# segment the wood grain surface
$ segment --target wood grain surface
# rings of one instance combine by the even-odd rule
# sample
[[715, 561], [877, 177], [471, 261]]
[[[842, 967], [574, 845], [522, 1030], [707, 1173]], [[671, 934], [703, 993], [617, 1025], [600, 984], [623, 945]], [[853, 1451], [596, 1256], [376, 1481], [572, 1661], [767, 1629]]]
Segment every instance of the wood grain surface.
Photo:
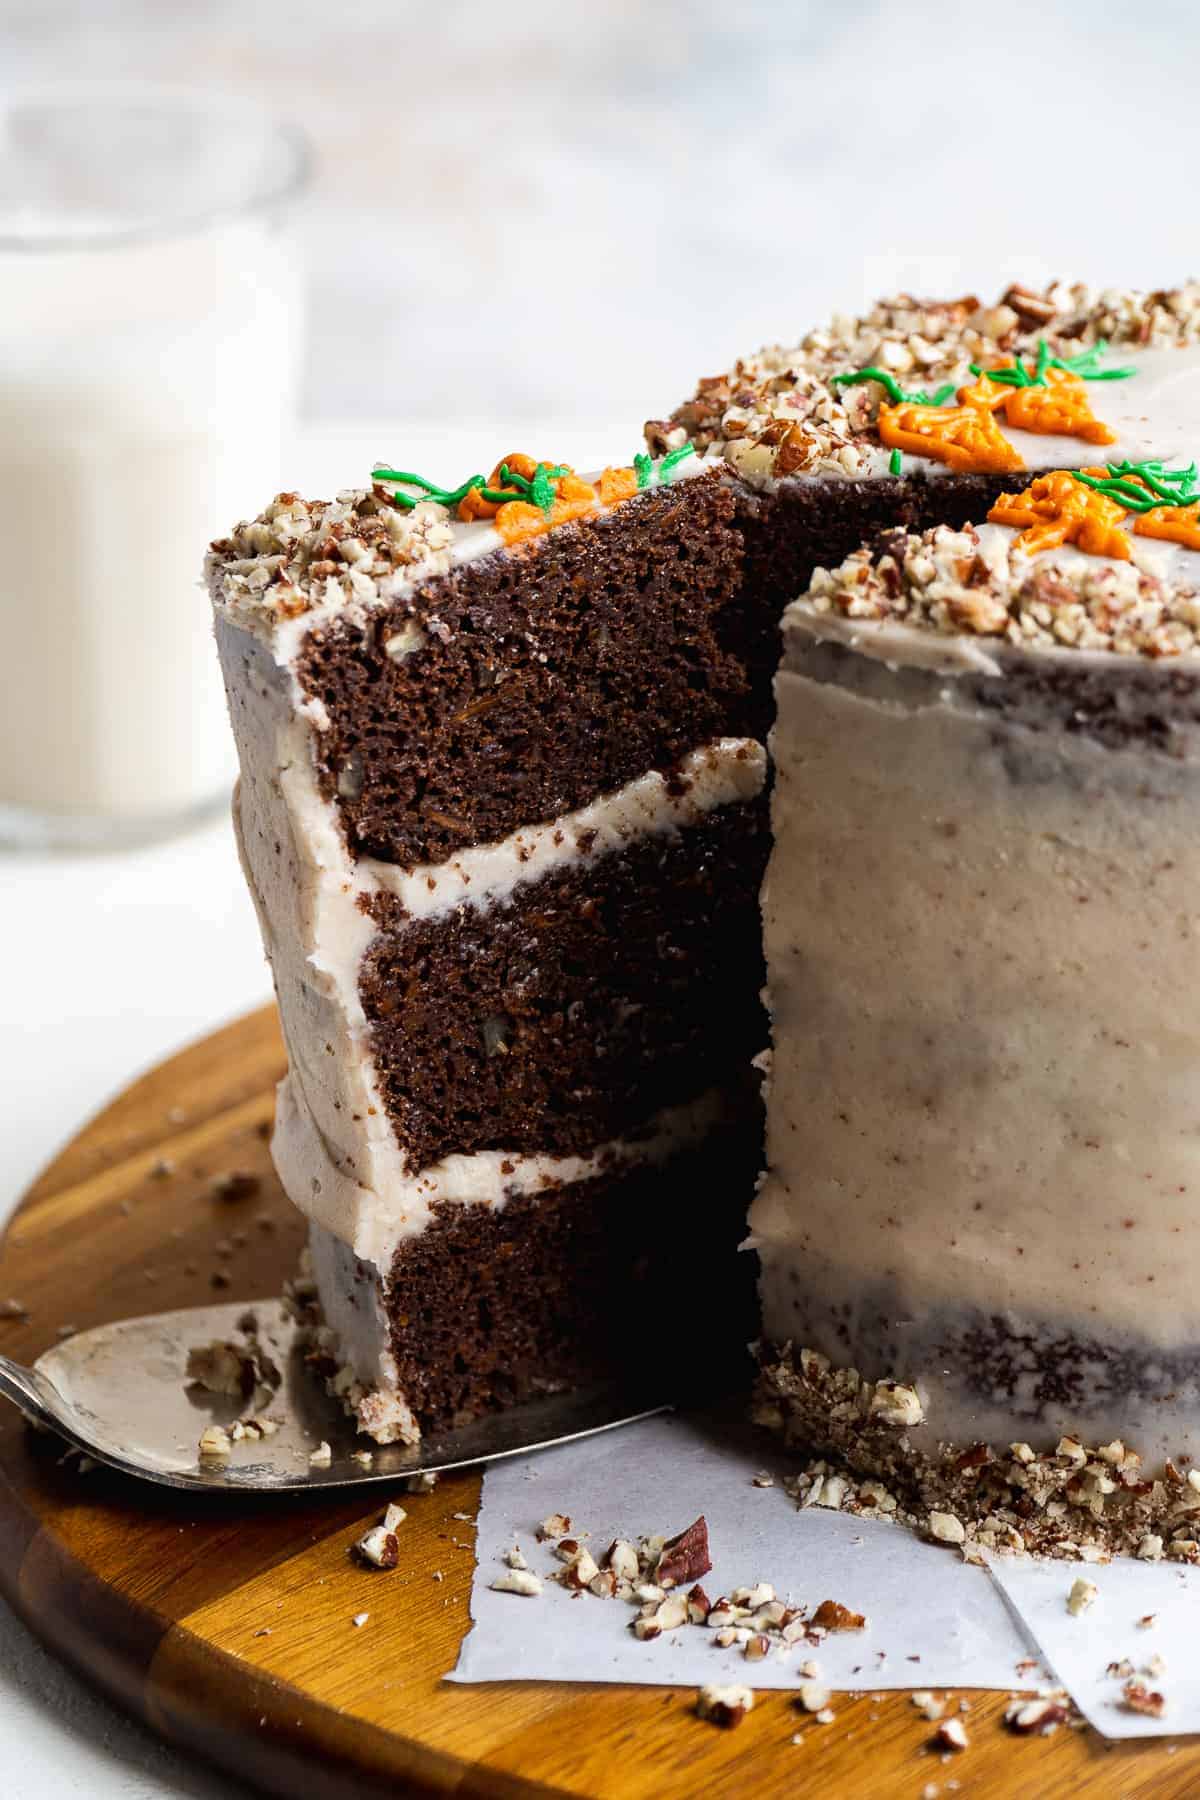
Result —
[[[1200, 1744], [1186, 1739], [1110, 1747], [1089, 1731], [1060, 1731], [1048, 1739], [1015, 1739], [1001, 1726], [1005, 1695], [969, 1694], [969, 1749], [943, 1762], [906, 1694], [835, 1700], [836, 1722], [821, 1728], [797, 1714], [787, 1693], [764, 1693], [740, 1728], [723, 1732], [694, 1716], [694, 1690], [539, 1684], [452, 1685], [444, 1681], [467, 1627], [472, 1531], [453, 1516], [477, 1509], [479, 1476], [445, 1477], [432, 1494], [407, 1497], [400, 1569], [385, 1574], [355, 1565], [347, 1550], [387, 1497], [382, 1489], [350, 1499], [190, 1497], [97, 1470], [82, 1476], [54, 1439], [30, 1434], [12, 1408], [0, 1409], [0, 1580], [7, 1598], [48, 1645], [163, 1735], [275, 1793], [321, 1800], [379, 1794], [654, 1796], [654, 1800], [726, 1790], [743, 1794], [919, 1800], [924, 1792], [1038, 1800], [1172, 1800], [1200, 1793]], [[30, 1191], [0, 1246], [0, 1299], [18, 1299], [29, 1317], [0, 1318], [0, 1350], [29, 1362], [64, 1330], [214, 1298], [251, 1299], [276, 1290], [294, 1262], [303, 1235], [272, 1174], [266, 1139], [283, 1052], [270, 1009], [220, 1031], [145, 1075], [77, 1135]], [[233, 1203], [214, 1192], [214, 1179], [238, 1169], [258, 1177], [257, 1191]]]

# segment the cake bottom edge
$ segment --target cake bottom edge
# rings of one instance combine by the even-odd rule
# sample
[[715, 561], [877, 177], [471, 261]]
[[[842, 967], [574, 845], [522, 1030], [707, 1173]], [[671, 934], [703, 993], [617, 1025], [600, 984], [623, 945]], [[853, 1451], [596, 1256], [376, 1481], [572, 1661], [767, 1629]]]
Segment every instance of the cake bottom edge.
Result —
[[309, 1333], [309, 1360], [368, 1436], [380, 1443], [409, 1443], [541, 1396], [611, 1381], [663, 1397], [678, 1383], [693, 1390], [711, 1378], [728, 1386], [741, 1367], [750, 1374], [747, 1345], [756, 1333], [754, 1254], [738, 1251], [761, 1153], [757, 1118], [734, 1126], [662, 1163], [634, 1165], [493, 1204], [439, 1201], [425, 1230], [401, 1242], [385, 1274], [314, 1220], [310, 1227], [309, 1265], [291, 1288], [291, 1306]]
[[889, 1379], [873, 1381], [811, 1349], [763, 1342], [754, 1347], [757, 1367], [751, 1417], [807, 1458], [800, 1470], [785, 1477], [785, 1485], [802, 1508], [813, 1504], [903, 1523], [935, 1541], [957, 1547], [968, 1561], [983, 1561], [987, 1552], [1017, 1551], [1088, 1561], [1106, 1560], [1113, 1554], [1200, 1563], [1200, 1488], [1169, 1458], [1155, 1474], [1135, 1449], [1119, 1441], [1093, 1447], [1064, 1435], [1053, 1450], [1036, 1450], [1027, 1443], [950, 1442], [937, 1437], [937, 1416], [928, 1416], [918, 1387]]

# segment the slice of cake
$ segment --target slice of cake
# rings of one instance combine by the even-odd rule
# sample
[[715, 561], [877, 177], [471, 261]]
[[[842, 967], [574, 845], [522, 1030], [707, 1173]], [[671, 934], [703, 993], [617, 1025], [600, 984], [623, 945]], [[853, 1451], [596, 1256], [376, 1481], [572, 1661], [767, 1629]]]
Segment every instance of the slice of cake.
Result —
[[565, 469], [515, 456], [452, 495], [400, 473], [318, 505], [288, 494], [213, 550], [208, 569], [242, 773], [236, 813], [244, 864], [270, 954], [289, 1059], [272, 1148], [286, 1191], [311, 1216], [312, 1298], [335, 1382], [375, 1438], [404, 1440], [524, 1396], [690, 1354], [690, 1337], [712, 1340], [735, 1314], [735, 1252], [761, 1148], [753, 1058], [765, 1042], [758, 894], [765, 858], [766, 657], [740, 604], [744, 550], [731, 489], [678, 454], [584, 482]]
[[986, 1543], [1051, 1549], [1090, 1544], [1196, 1558], [1200, 1496], [1182, 1472], [1200, 1452], [1200, 1342], [1191, 1251], [1200, 1174], [1200, 1020], [1195, 1003], [1200, 931], [1200, 490], [1196, 470], [1123, 462], [1040, 476], [996, 505], [982, 527], [890, 533], [814, 581], [787, 613], [775, 730], [774, 849], [763, 897], [773, 1035], [766, 1174], [750, 1223], [761, 1261], [764, 1347], [759, 1411], [796, 1441], [836, 1454], [923, 1514], [939, 1510]]

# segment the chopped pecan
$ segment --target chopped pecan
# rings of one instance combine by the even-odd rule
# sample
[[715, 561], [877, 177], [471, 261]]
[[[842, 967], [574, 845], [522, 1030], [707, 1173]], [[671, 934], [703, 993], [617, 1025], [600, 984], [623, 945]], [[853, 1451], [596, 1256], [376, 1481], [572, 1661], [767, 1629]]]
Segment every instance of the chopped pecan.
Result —
[[706, 1519], [702, 1515], [683, 1531], [665, 1543], [657, 1566], [657, 1577], [659, 1584], [665, 1587], [676, 1585], [682, 1581], [696, 1581], [711, 1570]]
[[859, 1630], [866, 1626], [866, 1617], [849, 1609], [834, 1600], [828, 1599], [820, 1603], [810, 1622], [814, 1628], [833, 1632]]

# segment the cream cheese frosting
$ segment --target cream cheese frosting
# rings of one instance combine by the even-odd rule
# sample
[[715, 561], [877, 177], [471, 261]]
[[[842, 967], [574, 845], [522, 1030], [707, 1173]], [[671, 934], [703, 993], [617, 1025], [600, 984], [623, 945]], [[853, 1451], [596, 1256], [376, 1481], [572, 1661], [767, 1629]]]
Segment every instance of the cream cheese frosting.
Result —
[[[989, 367], [1018, 358], [1031, 363], [1042, 341], [1056, 355], [1067, 359], [1102, 343], [1112, 346], [1105, 366], [1134, 368], [1130, 379], [1087, 382], [1087, 393], [1099, 418], [1116, 433], [1116, 441], [1101, 450], [1074, 437], [1046, 436], [1006, 426], [1003, 432], [1028, 469], [1087, 465], [1108, 458], [1190, 455], [1200, 376], [1200, 283], [1190, 282], [1168, 290], [1091, 290], [1058, 282], [1035, 294], [1016, 285], [991, 306], [975, 298], [923, 302], [905, 294], [880, 301], [862, 318], [838, 317], [792, 346], [773, 345], [740, 360], [728, 372], [701, 382], [695, 395], [666, 420], [648, 422], [647, 441], [658, 451], [691, 440], [701, 452], [721, 453], [741, 477], [758, 487], [786, 478], [862, 479], [897, 472], [888, 449], [880, 444], [877, 419], [886, 390], [874, 381], [847, 386], [834, 379], [870, 368], [880, 368], [908, 392], [957, 389], [975, 380], [970, 365]], [[937, 477], [947, 472], [940, 462], [898, 451], [898, 472]]]
[[1200, 675], [1189, 661], [959, 637], [901, 623], [847, 620], [803, 601], [788, 610], [774, 741], [774, 849], [763, 896], [773, 1031], [766, 1173], [750, 1219], [761, 1262], [765, 1336], [808, 1346], [867, 1375], [914, 1382], [940, 1438], [1052, 1443], [1059, 1431], [1084, 1429], [1162, 1453], [1200, 1453], [1200, 1392], [1179, 1361], [1200, 1345], [1194, 1302], [1200, 1267], [1192, 1220], [1200, 1166], [1195, 1110], [1200, 1054], [1192, 975], [1200, 936], [1200, 748], [1194, 723]]
[[398, 1246], [427, 1228], [439, 1203], [501, 1208], [511, 1199], [603, 1175], [638, 1163], [661, 1163], [680, 1150], [703, 1140], [722, 1122], [726, 1109], [721, 1095], [712, 1092], [684, 1105], [664, 1110], [635, 1138], [614, 1140], [580, 1155], [535, 1154], [497, 1150], [454, 1155], [417, 1172], [392, 1171], [386, 1183], [370, 1190], [357, 1181], [317, 1127], [302, 1089], [287, 1075], [278, 1090], [272, 1154], [287, 1193], [315, 1223], [344, 1242], [359, 1258], [387, 1271]]

